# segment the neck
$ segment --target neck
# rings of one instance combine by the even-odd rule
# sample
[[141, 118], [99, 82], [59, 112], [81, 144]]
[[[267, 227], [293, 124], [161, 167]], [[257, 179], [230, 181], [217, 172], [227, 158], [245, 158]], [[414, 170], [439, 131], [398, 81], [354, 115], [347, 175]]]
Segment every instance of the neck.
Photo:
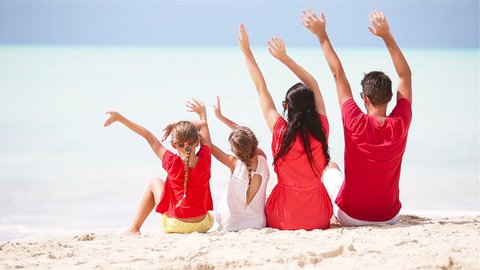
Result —
[[367, 108], [368, 115], [373, 116], [381, 126], [382, 124], [383, 126], [384, 120], [386, 117], [386, 113], [388, 104], [386, 104], [381, 106], [375, 107], [370, 105]]

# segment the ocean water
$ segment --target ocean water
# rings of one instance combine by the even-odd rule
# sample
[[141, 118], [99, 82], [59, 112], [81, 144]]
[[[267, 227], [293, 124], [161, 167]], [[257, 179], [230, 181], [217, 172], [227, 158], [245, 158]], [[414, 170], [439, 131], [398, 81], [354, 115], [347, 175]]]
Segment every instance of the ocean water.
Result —
[[[168, 123], [184, 119], [196, 119], [195, 115], [186, 111], [185, 102], [193, 97], [203, 100], [208, 108], [210, 129], [213, 141], [225, 151], [229, 150], [227, 139], [230, 130], [214, 118], [212, 107], [217, 95], [221, 97], [223, 113], [239, 123], [252, 127], [271, 160], [270, 144], [271, 136], [261, 114], [256, 93], [239, 50], [235, 48], [93, 47], [83, 46], [0, 46], [0, 241], [61, 232], [77, 232], [106, 229], [121, 232], [130, 224], [148, 181], [154, 177], [165, 177], [161, 164], [143, 139], [119, 124], [106, 128], [102, 126], [108, 110], [116, 110], [161, 136], [163, 127]], [[413, 119], [403, 163], [400, 187], [404, 214], [447, 215], [478, 214], [480, 210], [479, 169], [479, 49], [403, 49], [413, 73]], [[343, 135], [339, 108], [333, 81], [320, 48], [289, 48], [289, 54], [317, 78], [325, 99], [330, 125], [330, 149], [333, 159], [343, 167]], [[398, 81], [386, 48], [373, 49], [337, 49], [358, 103], [362, 73], [372, 70], [382, 70], [391, 76], [394, 87]], [[264, 47], [253, 49], [278, 109], [286, 90], [298, 80], [288, 69], [272, 58]], [[219, 199], [228, 181], [229, 171], [217, 161], [213, 161], [211, 185], [215, 204]], [[159, 229], [152, 214], [145, 224], [145, 231]]]

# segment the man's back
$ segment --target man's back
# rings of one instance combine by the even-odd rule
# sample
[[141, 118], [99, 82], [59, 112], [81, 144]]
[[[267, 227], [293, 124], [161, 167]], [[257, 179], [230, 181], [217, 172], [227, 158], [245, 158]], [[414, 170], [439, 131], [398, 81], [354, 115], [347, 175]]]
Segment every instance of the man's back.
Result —
[[406, 99], [399, 99], [395, 108], [390, 115], [386, 117], [383, 125], [378, 124], [374, 117], [364, 114], [351, 98], [342, 105], [342, 117], [344, 126], [345, 146], [345, 180], [335, 202], [346, 213], [355, 219], [373, 221], [384, 221], [393, 218], [401, 208], [398, 185], [400, 176], [401, 164], [406, 145], [407, 137], [412, 115], [410, 102]]

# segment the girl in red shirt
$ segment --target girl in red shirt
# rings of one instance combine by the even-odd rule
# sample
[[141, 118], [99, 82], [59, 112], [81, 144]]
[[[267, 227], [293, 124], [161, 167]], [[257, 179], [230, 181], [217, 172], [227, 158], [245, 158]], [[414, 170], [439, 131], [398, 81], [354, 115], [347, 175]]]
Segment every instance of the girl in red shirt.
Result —
[[264, 117], [273, 135], [272, 150], [274, 157], [274, 169], [277, 174], [278, 181], [267, 201], [266, 210], [267, 226], [287, 230], [303, 229], [308, 230], [329, 228], [333, 210], [331, 201], [321, 179], [321, 174], [330, 159], [328, 148], [328, 136], [329, 128], [323, 99], [317, 81], [305, 70], [287, 55], [284, 43], [280, 38], [272, 38], [268, 43], [269, 52], [277, 59], [287, 66], [303, 83], [297, 83], [288, 90], [282, 105], [287, 114], [287, 121], [277, 112], [274, 104], [263, 77], [250, 48], [247, 32], [244, 26], [240, 25], [239, 45], [243, 53], [252, 79], [256, 87]]
[[[110, 116], [103, 126], [108, 126], [118, 121], [147, 140], [155, 154], [162, 160], [162, 166], [167, 172], [167, 177], [165, 181], [161, 179], [154, 179], [149, 185], [143, 198], [133, 223], [126, 233], [132, 235], [139, 235], [142, 224], [153, 209], [162, 214], [160, 222], [165, 232], [189, 233], [194, 231], [201, 232], [207, 232], [213, 225], [213, 217], [207, 212], [214, 209], [210, 189], [211, 143], [208, 126], [205, 120], [195, 121], [181, 121], [167, 126], [162, 141], [172, 134], [171, 146], [178, 152], [173, 153], [165, 148], [157, 138], [149, 131], [143, 127], [129, 120], [117, 112], [109, 111]], [[196, 104], [190, 107], [191, 111], [197, 112], [201, 119], [205, 119], [202, 113], [203, 103], [194, 100], [186, 105]], [[200, 146], [199, 152], [194, 151]]]

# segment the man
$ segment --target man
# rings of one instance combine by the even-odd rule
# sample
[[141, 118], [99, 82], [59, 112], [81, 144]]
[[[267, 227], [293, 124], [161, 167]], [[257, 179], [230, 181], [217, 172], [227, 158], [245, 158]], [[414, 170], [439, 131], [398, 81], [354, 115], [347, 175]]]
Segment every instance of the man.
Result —
[[379, 37], [384, 41], [392, 59], [394, 66], [399, 77], [396, 105], [390, 115], [386, 114], [388, 104], [392, 98], [392, 88], [390, 78], [381, 71], [373, 71], [366, 74], [361, 82], [362, 88], [361, 97], [368, 114], [364, 114], [353, 100], [351, 89], [341, 63], [332, 46], [327, 35], [325, 17], [322, 12], [320, 20], [312, 10], [308, 9], [302, 13], [302, 19], [304, 26], [312, 32], [318, 38], [324, 54], [335, 80], [339, 103], [341, 107], [345, 141], [345, 177], [344, 180], [337, 165], [332, 163], [323, 175], [323, 181], [334, 203], [334, 214], [341, 224], [347, 226], [357, 226], [377, 224], [393, 224], [398, 221], [401, 204], [399, 200], [399, 181], [403, 154], [405, 150], [408, 132], [411, 120], [411, 100], [412, 96], [411, 77], [411, 72], [407, 62], [391, 34], [387, 20], [381, 12], [373, 11], [369, 14], [371, 25], [367, 28], [372, 34]]

